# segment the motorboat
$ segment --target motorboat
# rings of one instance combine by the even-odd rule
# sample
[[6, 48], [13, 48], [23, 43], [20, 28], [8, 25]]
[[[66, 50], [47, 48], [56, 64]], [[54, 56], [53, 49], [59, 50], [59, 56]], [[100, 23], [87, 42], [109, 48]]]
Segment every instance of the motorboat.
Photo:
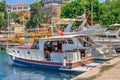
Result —
[[[91, 69], [96, 66], [100, 65], [100, 63], [96, 63], [94, 62], [94, 58], [91, 53], [91, 48], [84, 47], [83, 45], [89, 46], [85, 40], [82, 39], [86, 39], [90, 41], [88, 35], [84, 34], [79, 34], [81, 35], [71, 35], [57, 36], [53, 36], [48, 38], [44, 38], [36, 39], [31, 47], [27, 48], [17, 47], [13, 47], [9, 48], [10, 52], [8, 53], [11, 57], [14, 63], [24, 65], [40, 68], [50, 69], [54, 70], [71, 71], [78, 71], [83, 72]], [[73, 41], [77, 40], [76, 41], [76, 42]], [[83, 44], [81, 44], [82, 42]], [[80, 42], [81, 40], [81, 43]]]

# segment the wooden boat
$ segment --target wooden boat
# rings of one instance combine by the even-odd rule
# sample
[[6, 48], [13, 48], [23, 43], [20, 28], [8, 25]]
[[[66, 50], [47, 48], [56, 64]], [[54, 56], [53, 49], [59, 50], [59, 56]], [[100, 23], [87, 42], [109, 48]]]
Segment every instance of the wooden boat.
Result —
[[[12, 59], [14, 62], [15, 63], [29, 66], [41, 68], [57, 70], [68, 71], [78, 71], [83, 72], [88, 70], [92, 68], [91, 67], [99, 65], [99, 63], [93, 63], [94, 61], [94, 57], [92, 57], [90, 52], [88, 52], [87, 48], [83, 47], [82, 44], [76, 45], [75, 44], [71, 39], [73, 38], [77, 38], [77, 37], [81, 38], [85, 38], [88, 36], [87, 35], [82, 35], [84, 34], [80, 35], [73, 35], [59, 36], [55, 36], [47, 38], [42, 38], [35, 40], [35, 41], [31, 47], [32, 48], [28, 47], [30, 48], [15, 47], [8, 49], [12, 52], [8, 53], [12, 58]], [[81, 67], [84, 65], [86, 65], [85, 67]]]
[[26, 42], [29, 43], [33, 43], [36, 38], [48, 37], [52, 36], [52, 33], [47, 31], [42, 31], [40, 32], [32, 32], [18, 33], [15, 34], [7, 40], [11, 41], [9, 42], [15, 42], [13, 41], [17, 42], [24, 43]]
[[31, 30], [26, 31], [28, 32], [20, 33], [15, 33], [11, 31], [1, 31], [0, 38], [0, 42], [3, 44], [0, 44], [0, 51], [4, 52], [2, 51], [6, 52], [6, 47], [20, 46], [26, 44], [26, 43], [30, 45], [33, 43], [36, 38], [48, 37], [52, 36], [52, 33], [49, 31], [45, 29], [42, 30], [41, 28], [41, 31], [39, 31], [35, 29], [31, 29]]

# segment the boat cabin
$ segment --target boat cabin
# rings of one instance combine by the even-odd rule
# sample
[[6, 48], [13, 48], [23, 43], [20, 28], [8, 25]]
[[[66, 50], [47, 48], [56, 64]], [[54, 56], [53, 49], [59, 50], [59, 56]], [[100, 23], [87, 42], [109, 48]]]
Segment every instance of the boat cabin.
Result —
[[[72, 35], [60, 36], [56, 36], [48, 38], [44, 38], [35, 40], [35, 41], [31, 48], [34, 49], [39, 49], [40, 51], [40, 52], [44, 53], [45, 57], [47, 60], [48, 62], [49, 60], [54, 58], [55, 61], [55, 59], [58, 60], [57, 57], [58, 56], [62, 55], [61, 56], [61, 57], [64, 56], [63, 59], [65, 58], [70, 59], [68, 60], [75, 58], [73, 59], [79, 60], [83, 58], [88, 57], [88, 55], [91, 55], [91, 53], [86, 51], [89, 51], [87, 50], [88, 48], [86, 47], [90, 47], [93, 43], [92, 39], [87, 35], [82, 34], [80, 35]], [[73, 53], [73, 52], [75, 52], [74, 56]], [[51, 57], [53, 58], [50, 58]]]

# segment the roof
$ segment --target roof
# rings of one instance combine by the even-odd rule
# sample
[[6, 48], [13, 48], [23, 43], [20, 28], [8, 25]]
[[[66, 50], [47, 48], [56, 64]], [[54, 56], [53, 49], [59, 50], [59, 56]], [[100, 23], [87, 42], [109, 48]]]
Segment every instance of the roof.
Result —
[[22, 3], [17, 3], [19, 4], [10, 5], [13, 6], [25, 6], [30, 4]]
[[16, 24], [13, 24], [10, 26], [15, 27], [22, 27], [22, 25], [18, 23], [14, 23]]
[[47, 40], [52, 40], [53, 39], [58, 40], [67, 38], [80, 37], [89, 37], [89, 35], [85, 34], [73, 34], [75, 35], [70, 35], [58, 36], [54, 36], [47, 38], [41, 38]]

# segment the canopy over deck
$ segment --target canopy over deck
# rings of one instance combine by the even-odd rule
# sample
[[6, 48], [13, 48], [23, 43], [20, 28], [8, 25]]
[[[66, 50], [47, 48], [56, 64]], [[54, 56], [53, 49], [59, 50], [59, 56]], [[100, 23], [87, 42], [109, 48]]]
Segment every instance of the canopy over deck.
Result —
[[46, 40], [50, 41], [48, 40], [54, 40], [52, 41], [57, 40], [63, 40], [68, 38], [79, 37], [88, 37], [86, 38], [91, 37], [89, 35], [85, 34], [73, 34], [75, 35], [70, 35], [58, 36], [54, 36], [47, 38], [41, 38], [45, 40]]

